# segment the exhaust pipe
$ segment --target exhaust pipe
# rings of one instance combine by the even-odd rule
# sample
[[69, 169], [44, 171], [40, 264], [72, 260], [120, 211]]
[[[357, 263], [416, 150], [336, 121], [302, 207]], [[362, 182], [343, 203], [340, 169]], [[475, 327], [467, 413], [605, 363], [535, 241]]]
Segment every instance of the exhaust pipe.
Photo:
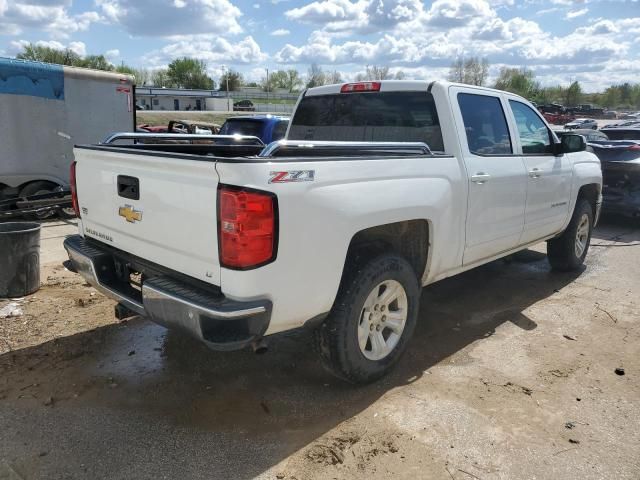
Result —
[[263, 339], [265, 338], [261, 338], [257, 340], [254, 340], [251, 344], [253, 350], [255, 354], [260, 355], [265, 354], [268, 350], [268, 344], [266, 340]]

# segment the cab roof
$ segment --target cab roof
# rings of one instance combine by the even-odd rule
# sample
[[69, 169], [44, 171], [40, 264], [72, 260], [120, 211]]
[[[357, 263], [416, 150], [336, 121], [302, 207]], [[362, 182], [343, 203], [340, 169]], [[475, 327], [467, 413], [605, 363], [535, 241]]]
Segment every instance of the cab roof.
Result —
[[347, 82], [310, 88], [306, 90], [305, 96], [330, 95], [339, 93], [344, 85], [362, 83], [380, 83], [380, 92], [401, 91], [427, 91], [437, 87], [446, 91], [449, 87], [454, 86], [489, 92], [502, 92], [502, 91], [491, 88], [452, 82], [442, 81], [410, 80], [368, 80], [360, 82]]

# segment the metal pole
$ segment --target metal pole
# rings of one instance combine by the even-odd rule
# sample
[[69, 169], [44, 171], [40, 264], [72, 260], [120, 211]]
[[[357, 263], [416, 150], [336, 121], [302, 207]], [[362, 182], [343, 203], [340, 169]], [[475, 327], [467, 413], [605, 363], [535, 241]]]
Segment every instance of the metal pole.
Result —
[[231, 110], [229, 98], [229, 74], [227, 70], [226, 78], [227, 102], [228, 111], [230, 111]]
[[269, 70], [267, 67], [266, 72], [266, 86], [267, 94], [266, 98], [267, 102], [266, 101], [268, 107], [269, 104], [269, 92], [270, 88], [269, 83]]

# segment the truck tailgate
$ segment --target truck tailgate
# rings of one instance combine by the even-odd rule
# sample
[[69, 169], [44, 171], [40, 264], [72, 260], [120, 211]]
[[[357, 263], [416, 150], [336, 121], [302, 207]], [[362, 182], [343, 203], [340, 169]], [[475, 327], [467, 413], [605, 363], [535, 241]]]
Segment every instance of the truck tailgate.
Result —
[[217, 216], [216, 206], [218, 178], [213, 161], [193, 160], [174, 155], [158, 154], [150, 155], [78, 146], [74, 151], [76, 160], [76, 178], [82, 228], [84, 235], [144, 259], [214, 285], [220, 285], [220, 269], [218, 257]]

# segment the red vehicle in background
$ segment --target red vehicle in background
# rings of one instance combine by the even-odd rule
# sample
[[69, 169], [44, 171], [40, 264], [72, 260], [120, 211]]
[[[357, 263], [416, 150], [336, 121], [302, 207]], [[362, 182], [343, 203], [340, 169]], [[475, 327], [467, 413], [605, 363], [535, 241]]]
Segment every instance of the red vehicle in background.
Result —
[[575, 116], [570, 114], [562, 113], [543, 113], [544, 118], [551, 124], [559, 125], [563, 125], [572, 121], [575, 120]]

